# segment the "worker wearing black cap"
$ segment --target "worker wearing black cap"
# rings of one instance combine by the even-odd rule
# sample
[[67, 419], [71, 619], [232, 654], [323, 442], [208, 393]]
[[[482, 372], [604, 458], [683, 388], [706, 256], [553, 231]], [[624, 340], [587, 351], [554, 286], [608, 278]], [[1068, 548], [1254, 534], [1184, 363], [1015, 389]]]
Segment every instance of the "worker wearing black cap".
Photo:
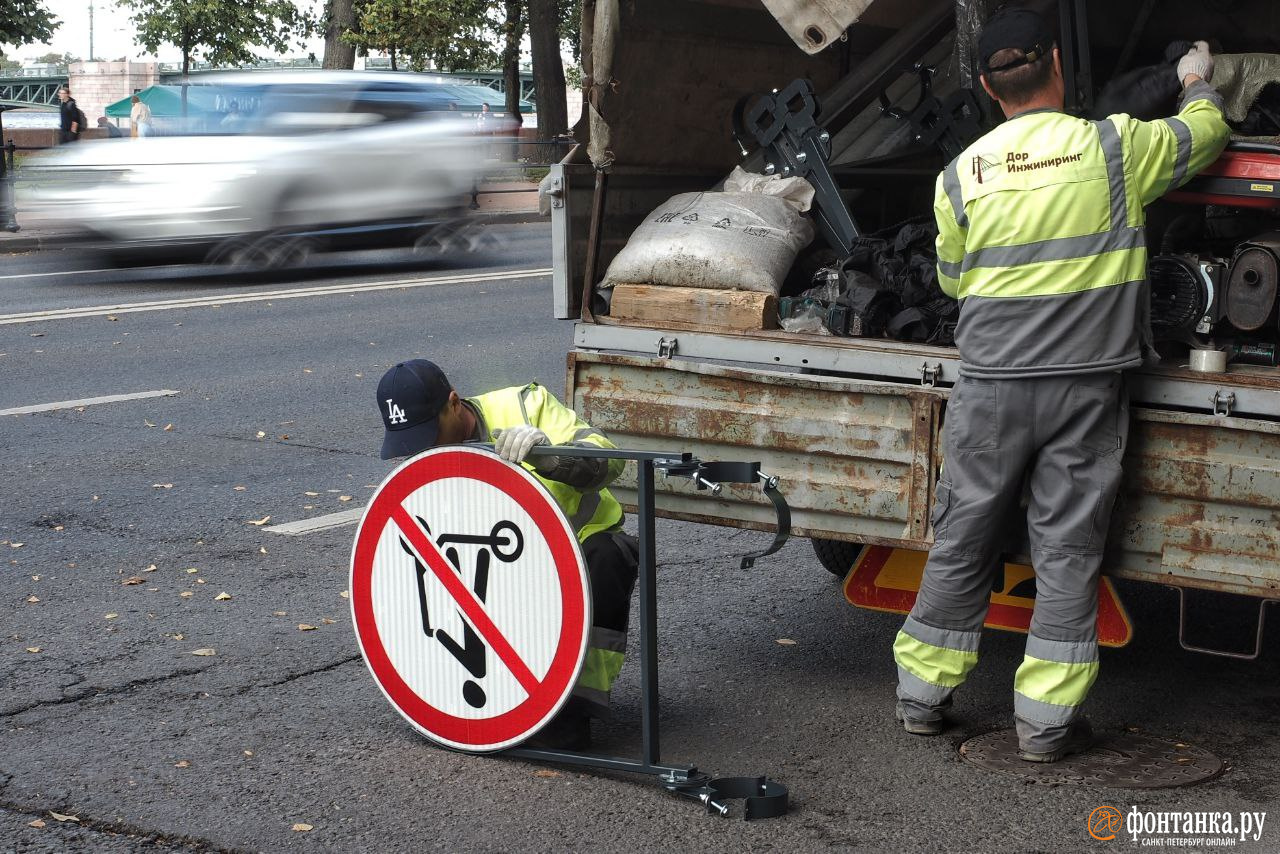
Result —
[[1063, 113], [1065, 87], [1058, 48], [1046, 22], [1032, 10], [1006, 7], [989, 18], [978, 39], [981, 83], [1009, 119], [964, 150], [939, 176], [935, 198], [939, 285], [962, 304], [956, 337], [961, 364], [946, 410], [943, 468], [937, 483], [933, 516], [934, 539], [917, 600], [893, 646], [899, 675], [896, 716], [910, 734], [935, 735], [944, 731], [943, 712], [975, 663], [1006, 515], [1018, 512], [1024, 479], [1030, 484], [1026, 519], [1038, 589], [1024, 657], [1014, 681], [1014, 708], [1021, 758], [1048, 763], [1089, 747], [1092, 732], [1079, 710], [1098, 674], [1096, 618], [1099, 571], [1127, 439], [1128, 405], [1121, 371], [1141, 365], [1149, 350], [1144, 207], [1215, 160], [1228, 139], [1220, 95], [1208, 85], [1214, 61], [1202, 41], [1177, 63], [1183, 88], [1179, 115], [1150, 123], [1119, 114], [1095, 123]]
[[590, 579], [593, 623], [586, 660], [570, 701], [551, 723], [524, 745], [579, 750], [590, 745], [589, 717], [608, 715], [610, 689], [624, 661], [630, 598], [638, 569], [638, 544], [635, 538], [622, 532], [623, 510], [606, 487], [622, 472], [624, 461], [528, 454], [535, 445], [616, 448], [604, 434], [590, 426], [538, 384], [507, 388], [464, 399], [458, 395], [441, 369], [429, 360], [416, 359], [396, 364], [385, 373], [378, 386], [377, 403], [385, 429], [381, 453], [383, 459], [414, 455], [437, 446], [470, 442], [493, 442], [500, 457], [530, 470], [548, 490], [576, 531]]

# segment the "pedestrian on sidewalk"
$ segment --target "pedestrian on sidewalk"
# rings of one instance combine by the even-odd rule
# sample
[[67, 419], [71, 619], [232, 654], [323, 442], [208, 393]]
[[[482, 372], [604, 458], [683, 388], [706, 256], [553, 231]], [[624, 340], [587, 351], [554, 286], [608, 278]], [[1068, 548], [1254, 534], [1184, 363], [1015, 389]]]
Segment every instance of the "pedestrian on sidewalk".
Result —
[[122, 131], [105, 116], [100, 116], [97, 121], [98, 127], [104, 130], [108, 138], [118, 138], [122, 137]]
[[590, 746], [589, 717], [608, 717], [611, 687], [624, 662], [631, 595], [638, 571], [638, 541], [622, 531], [623, 509], [606, 487], [623, 471], [623, 461], [565, 456], [528, 456], [534, 445], [616, 448], [612, 442], [538, 384], [505, 388], [462, 399], [438, 366], [421, 358], [396, 364], [385, 373], [378, 386], [377, 403], [384, 424], [383, 459], [414, 455], [437, 446], [470, 442], [492, 442], [501, 458], [529, 470], [545, 487], [576, 531], [590, 579], [593, 624], [586, 660], [570, 700], [551, 722], [522, 746], [582, 750]]
[[131, 136], [136, 138], [152, 135], [152, 114], [148, 105], [141, 101], [139, 95], [135, 94], [131, 97]]
[[84, 116], [72, 96], [68, 86], [61, 86], [58, 91], [60, 115], [60, 125], [59, 138], [60, 144], [66, 144], [78, 140], [81, 132], [84, 128]]

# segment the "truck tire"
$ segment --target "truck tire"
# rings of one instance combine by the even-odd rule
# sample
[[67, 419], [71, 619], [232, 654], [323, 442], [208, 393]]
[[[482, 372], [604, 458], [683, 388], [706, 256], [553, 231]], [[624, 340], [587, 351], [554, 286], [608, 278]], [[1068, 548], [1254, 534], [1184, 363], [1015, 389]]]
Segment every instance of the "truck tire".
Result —
[[837, 577], [844, 578], [864, 548], [863, 544], [827, 539], [813, 538], [811, 542], [815, 553], [823, 567]]

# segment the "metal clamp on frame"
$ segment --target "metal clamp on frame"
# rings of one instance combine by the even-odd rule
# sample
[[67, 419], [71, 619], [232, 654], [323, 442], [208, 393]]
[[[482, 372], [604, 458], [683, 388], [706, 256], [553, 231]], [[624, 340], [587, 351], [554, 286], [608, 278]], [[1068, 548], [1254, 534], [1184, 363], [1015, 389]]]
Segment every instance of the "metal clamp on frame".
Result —
[[637, 523], [639, 547], [638, 589], [640, 618], [641, 714], [641, 758], [633, 759], [562, 750], [519, 748], [508, 749], [501, 754], [516, 758], [635, 773], [654, 777], [667, 791], [702, 802], [710, 814], [729, 815], [726, 799], [745, 799], [743, 813], [745, 820], [781, 816], [787, 811], [788, 791], [783, 785], [766, 777], [743, 777], [711, 778], [689, 765], [667, 765], [661, 764], [658, 697], [657, 618], [655, 526], [655, 471], [662, 471], [664, 476], [690, 477], [700, 489], [710, 489], [717, 495], [722, 483], [764, 483], [764, 491], [778, 513], [778, 529], [773, 542], [767, 549], [742, 557], [742, 568], [749, 568], [758, 558], [778, 551], [790, 534], [790, 510], [777, 488], [778, 478], [761, 473], [759, 463], [725, 462], [704, 463], [686, 452], [668, 453], [563, 445], [531, 448], [530, 456], [546, 455], [629, 460], [637, 462]]

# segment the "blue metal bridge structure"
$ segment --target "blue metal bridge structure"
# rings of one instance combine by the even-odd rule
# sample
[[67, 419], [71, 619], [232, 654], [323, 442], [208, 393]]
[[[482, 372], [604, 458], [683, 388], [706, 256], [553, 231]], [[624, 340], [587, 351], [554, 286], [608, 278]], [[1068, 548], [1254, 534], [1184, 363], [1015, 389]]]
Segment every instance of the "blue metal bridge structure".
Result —
[[[25, 107], [49, 108], [58, 106], [57, 89], [68, 82], [67, 74], [51, 76], [0, 76], [0, 104]], [[427, 71], [422, 73], [440, 78], [442, 82], [487, 86], [502, 94], [506, 93], [502, 71], [450, 72]], [[255, 70], [265, 71], [291, 69], [320, 69], [315, 65], [295, 66], [276, 64], [265, 64], [256, 66], [220, 69], [196, 69], [191, 72], [188, 79], [192, 81], [209, 80], [217, 75]], [[524, 71], [520, 76], [520, 98], [530, 102], [534, 101], [533, 75]], [[178, 83], [183, 78], [179, 70], [166, 70], [162, 65], [159, 83]], [[369, 68], [380, 71], [388, 69]]]

